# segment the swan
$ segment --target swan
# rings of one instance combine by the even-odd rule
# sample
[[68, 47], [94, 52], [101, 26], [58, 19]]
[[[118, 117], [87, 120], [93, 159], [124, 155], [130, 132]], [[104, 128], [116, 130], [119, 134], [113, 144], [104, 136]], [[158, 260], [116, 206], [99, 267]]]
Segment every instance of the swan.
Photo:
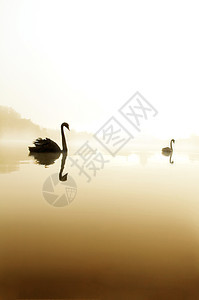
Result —
[[175, 143], [175, 141], [173, 138], [170, 142], [170, 147], [168, 147], [162, 148], [162, 152], [164, 153], [168, 153], [168, 154], [172, 152], [173, 152], [172, 142], [173, 143]]
[[64, 122], [64, 123], [61, 124], [61, 128], [62, 144], [63, 150], [60, 149], [60, 148], [55, 142], [48, 138], [43, 139], [41, 138], [36, 139], [33, 143], [36, 146], [34, 147], [29, 147], [29, 150], [32, 154], [33, 152], [42, 153], [67, 153], [68, 151], [68, 150], [64, 133], [64, 127], [66, 127], [69, 131], [69, 124]]

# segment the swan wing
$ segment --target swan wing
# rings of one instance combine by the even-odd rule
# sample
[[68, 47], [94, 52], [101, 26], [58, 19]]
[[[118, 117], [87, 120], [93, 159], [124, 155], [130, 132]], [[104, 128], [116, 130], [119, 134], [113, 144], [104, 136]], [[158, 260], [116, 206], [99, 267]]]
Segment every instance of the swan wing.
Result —
[[166, 152], [171, 152], [172, 151], [171, 148], [167, 147], [161, 149], [163, 150], [161, 151]]
[[29, 147], [29, 150], [33, 152], [59, 152], [61, 151], [59, 147], [55, 142], [48, 138], [42, 139], [43, 138], [39, 138], [37, 139], [32, 143], [36, 146], [34, 147]]

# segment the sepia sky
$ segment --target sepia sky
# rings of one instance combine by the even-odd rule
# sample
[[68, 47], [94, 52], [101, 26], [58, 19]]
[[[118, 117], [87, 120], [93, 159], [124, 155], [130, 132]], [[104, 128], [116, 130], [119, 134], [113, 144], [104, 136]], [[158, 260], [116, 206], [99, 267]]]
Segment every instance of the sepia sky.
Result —
[[158, 116], [152, 121], [148, 121], [145, 133], [162, 138], [170, 138], [187, 137], [192, 134], [199, 134], [198, 116], [199, 100], [199, 47], [198, 36], [199, 20], [198, 16], [199, 6], [199, 1], [153, 1], [126, 1], [104, 0], [98, 1], [26, 0], [0, 0], [0, 105], [11, 106], [23, 116], [44, 127], [59, 128], [61, 122], [65, 121], [69, 123], [71, 128], [78, 130], [96, 131], [104, 122], [114, 114], [131, 95], [138, 91], [158, 110]]

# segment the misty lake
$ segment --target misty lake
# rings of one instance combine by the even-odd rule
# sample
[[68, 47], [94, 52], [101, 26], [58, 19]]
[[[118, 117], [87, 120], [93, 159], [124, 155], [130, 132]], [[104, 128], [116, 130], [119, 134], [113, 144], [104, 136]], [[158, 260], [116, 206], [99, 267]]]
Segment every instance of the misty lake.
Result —
[[71, 164], [70, 157], [74, 159], [73, 152], [66, 158], [65, 165], [62, 157], [30, 157], [25, 144], [1, 143], [0, 152], [0, 181], [1, 185], [0, 214], [1, 245], [0, 250], [0, 299], [163, 299], [199, 299], [199, 199], [198, 194], [199, 152], [193, 151], [182, 152], [174, 151], [172, 158], [163, 156], [161, 150], [147, 151], [132, 151], [131, 155], [121, 155], [114, 158], [106, 155], [108, 162], [89, 183], [83, 174], [79, 175], [79, 170]]

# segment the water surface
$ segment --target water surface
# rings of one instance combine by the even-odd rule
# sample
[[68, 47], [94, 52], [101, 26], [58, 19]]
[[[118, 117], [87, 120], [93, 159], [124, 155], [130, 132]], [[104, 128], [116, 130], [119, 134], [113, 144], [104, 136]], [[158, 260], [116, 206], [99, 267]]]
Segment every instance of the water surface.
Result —
[[[57, 207], [48, 203], [42, 193], [44, 183], [48, 177], [54, 174], [59, 181], [59, 173], [62, 162], [62, 156], [41, 161], [29, 156], [26, 145], [2, 145], [0, 151], [0, 178], [1, 186], [0, 209], [0, 226], [1, 236], [0, 259], [0, 299], [59, 299], [193, 299], [199, 299], [199, 194], [198, 190], [199, 156], [198, 151], [175, 152], [171, 160], [161, 154], [161, 151], [132, 151], [131, 155], [113, 157], [105, 156], [110, 162], [88, 183], [75, 167], [72, 167], [68, 156], [63, 171], [76, 181], [77, 189], [76, 197], [64, 207]], [[60, 182], [54, 192], [63, 193], [65, 188]]]

